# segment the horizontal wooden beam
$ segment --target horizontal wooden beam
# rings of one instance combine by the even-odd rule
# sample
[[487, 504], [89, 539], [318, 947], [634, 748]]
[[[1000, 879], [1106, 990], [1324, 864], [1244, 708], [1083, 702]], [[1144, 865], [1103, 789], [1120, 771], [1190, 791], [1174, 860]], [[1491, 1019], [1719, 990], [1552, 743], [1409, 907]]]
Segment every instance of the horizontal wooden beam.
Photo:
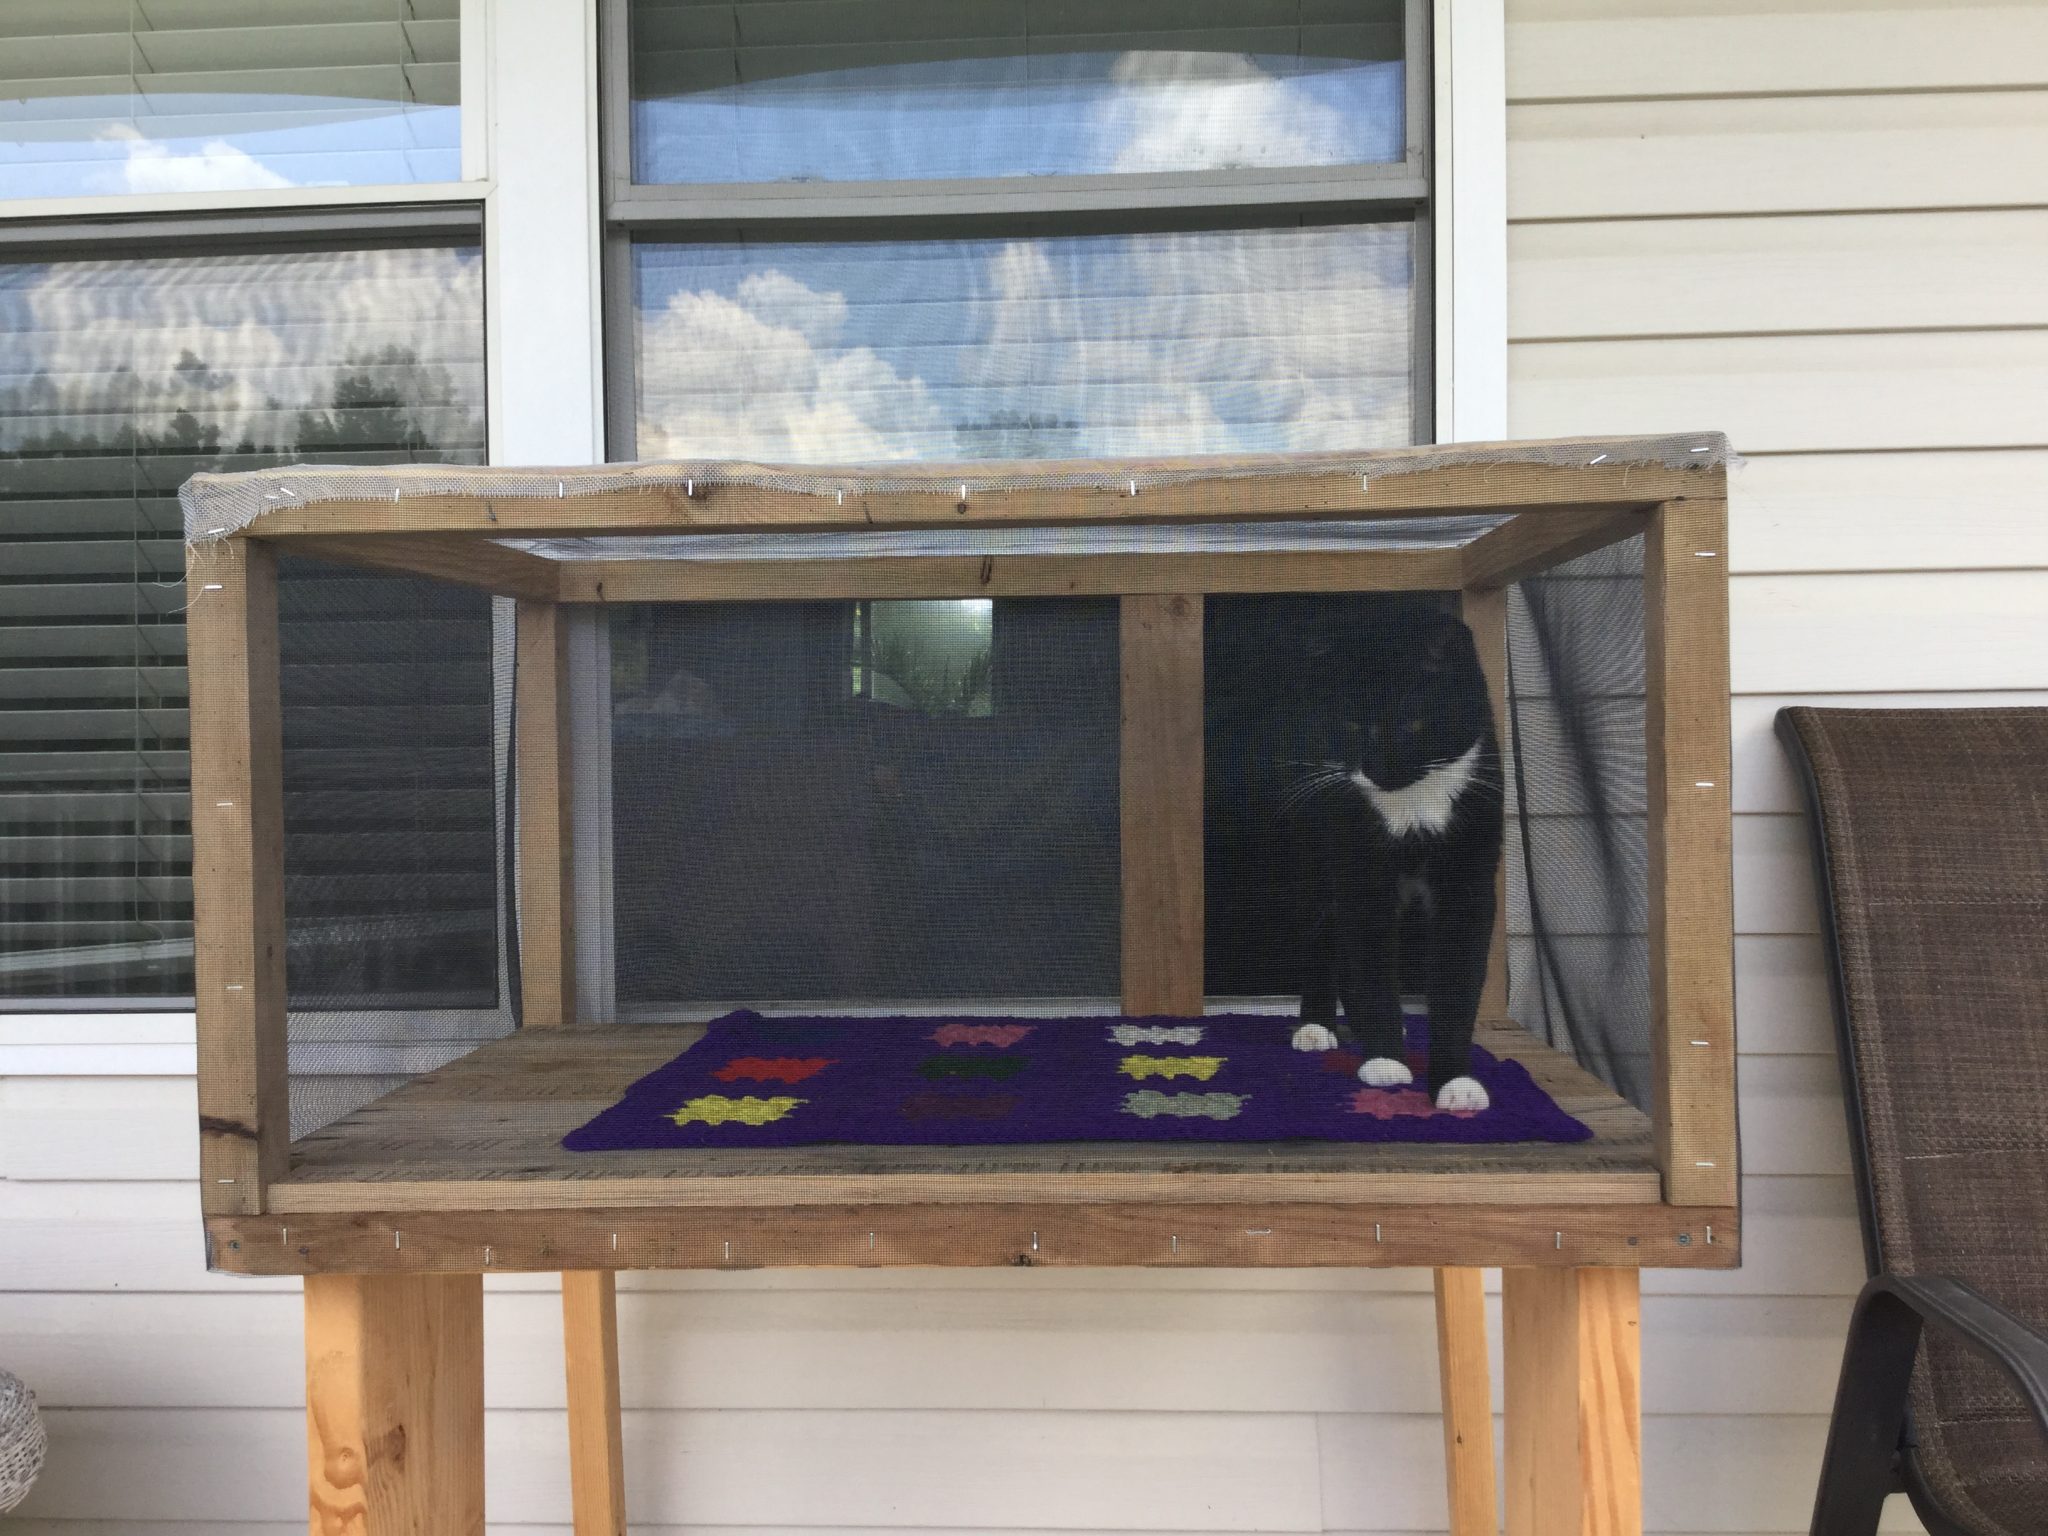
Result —
[[1558, 511], [1540, 516], [1519, 515], [1461, 548], [1464, 587], [1481, 590], [1502, 588], [1610, 544], [1621, 542], [1646, 530], [1649, 513], [1634, 509], [1592, 508]]
[[354, 536], [322, 535], [281, 537], [270, 541], [279, 553], [303, 556], [383, 572], [424, 577], [518, 598], [551, 602], [556, 595], [558, 563], [484, 538], [446, 534], [383, 534]]
[[267, 1275], [481, 1269], [513, 1271], [799, 1267], [995, 1266], [1302, 1267], [1572, 1266], [1731, 1268], [1739, 1264], [1739, 1220], [1735, 1210], [1657, 1205], [1340, 1205], [1260, 1202], [1083, 1204], [1057, 1203], [798, 1206], [374, 1213], [212, 1218], [207, 1223], [210, 1265], [225, 1272]]
[[1447, 1165], [1425, 1169], [1323, 1169], [1264, 1172], [1240, 1167], [1199, 1171], [1128, 1170], [1059, 1172], [841, 1172], [737, 1174], [581, 1173], [574, 1177], [305, 1177], [288, 1178], [274, 1186], [265, 1209], [278, 1212], [331, 1214], [376, 1209], [434, 1212], [630, 1206], [690, 1210], [828, 1203], [949, 1204], [967, 1208], [986, 1203], [1057, 1198], [1115, 1203], [1207, 1200], [1317, 1204], [1460, 1205], [1496, 1203], [1630, 1205], [1655, 1201], [1662, 1188], [1654, 1168], [1630, 1166], [1478, 1169]]
[[571, 603], [1076, 596], [1211, 593], [1449, 590], [1458, 586], [1463, 576], [1457, 548], [1171, 553], [1152, 554], [945, 556], [833, 560], [569, 560], [560, 562], [560, 601]]
[[496, 496], [487, 490], [433, 491], [396, 499], [331, 500], [275, 507], [242, 532], [259, 538], [376, 533], [461, 533], [493, 537], [787, 531], [915, 530], [942, 527], [1135, 525], [1407, 517], [1600, 506], [1642, 508], [1672, 500], [1724, 494], [1725, 478], [1714, 470], [1616, 464], [1569, 466], [1519, 462], [1488, 462], [1365, 476], [1323, 468], [1252, 474], [1217, 466], [1210, 477], [1128, 491], [1118, 484], [1114, 466], [1098, 466], [1106, 483], [980, 490], [970, 480], [905, 491], [802, 492], [742, 483], [675, 485], [653, 479], [599, 492], [553, 497]]

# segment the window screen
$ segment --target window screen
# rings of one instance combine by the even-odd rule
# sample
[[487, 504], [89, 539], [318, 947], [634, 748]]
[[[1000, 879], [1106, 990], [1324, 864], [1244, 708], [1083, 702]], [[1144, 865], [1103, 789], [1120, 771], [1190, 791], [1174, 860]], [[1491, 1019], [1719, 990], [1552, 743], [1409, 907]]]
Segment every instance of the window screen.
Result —
[[[480, 262], [472, 246], [15, 263], [0, 275], [0, 697], [0, 999], [177, 997], [191, 993], [190, 851], [183, 613], [195, 596], [185, 584], [177, 487], [192, 472], [290, 462], [482, 461], [483, 430]], [[285, 561], [280, 601], [297, 641], [282, 658], [289, 796], [306, 835], [286, 850], [294, 930], [315, 934], [288, 957], [296, 1002], [334, 988], [343, 944], [318, 942], [319, 923], [362, 942], [356, 980], [391, 998], [429, 993], [468, 1004], [497, 984], [477, 940], [493, 941], [490, 605], [461, 596], [426, 599], [406, 583]], [[430, 889], [404, 871], [459, 846], [463, 857]], [[468, 949], [423, 955], [428, 931], [469, 933]], [[444, 676], [449, 692], [420, 694], [406, 679]]]
[[328, 0], [317, 8], [246, 0], [11, 0], [0, 8], [0, 197], [54, 197], [452, 181], [459, 178], [459, 0]]

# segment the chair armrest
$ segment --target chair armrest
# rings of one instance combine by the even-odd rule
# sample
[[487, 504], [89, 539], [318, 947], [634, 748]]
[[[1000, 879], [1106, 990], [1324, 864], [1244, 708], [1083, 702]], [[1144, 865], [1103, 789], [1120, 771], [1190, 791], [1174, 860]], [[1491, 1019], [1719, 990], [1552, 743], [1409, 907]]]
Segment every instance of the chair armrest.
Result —
[[1883, 1272], [1867, 1283], [1858, 1303], [1860, 1311], [1876, 1292], [1896, 1297], [1924, 1319], [1944, 1326], [1999, 1366], [2020, 1390], [2044, 1434], [2048, 1434], [2048, 1335], [1961, 1281], [1942, 1276], [1907, 1277]]
[[1908, 1387], [1923, 1327], [1928, 1321], [1956, 1335], [1998, 1365], [2020, 1390], [2044, 1435], [2048, 1435], [2048, 1336], [1962, 1282], [1944, 1276], [1905, 1276], [1886, 1272], [1873, 1277], [1862, 1290], [1852, 1316], [1811, 1526], [1813, 1536], [1873, 1536], [1885, 1497], [1896, 1487], [1894, 1463], [1905, 1421]]

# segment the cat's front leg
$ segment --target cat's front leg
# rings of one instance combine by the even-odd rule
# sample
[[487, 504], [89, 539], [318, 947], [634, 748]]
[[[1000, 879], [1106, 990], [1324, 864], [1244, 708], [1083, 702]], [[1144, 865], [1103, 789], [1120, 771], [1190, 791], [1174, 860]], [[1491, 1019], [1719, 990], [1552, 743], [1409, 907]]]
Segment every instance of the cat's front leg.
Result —
[[1292, 1033], [1292, 1048], [1306, 1052], [1323, 1052], [1337, 1048], [1341, 1042], [1337, 1030], [1337, 991], [1334, 952], [1328, 913], [1309, 917], [1303, 944], [1304, 966], [1299, 1024]]
[[1430, 954], [1428, 1086], [1437, 1108], [1471, 1112], [1489, 1107], [1490, 1095], [1471, 1073], [1472, 1042], [1492, 937], [1494, 906], [1490, 881], [1485, 888], [1439, 894], [1432, 927]]
[[1377, 1087], [1399, 1087], [1412, 1081], [1412, 1074], [1405, 1064], [1402, 1019], [1394, 963], [1393, 924], [1367, 921], [1359, 923], [1346, 934], [1338, 965], [1338, 981], [1346, 1020], [1357, 1037], [1359, 1049], [1366, 1059], [1357, 1072], [1360, 1080]]

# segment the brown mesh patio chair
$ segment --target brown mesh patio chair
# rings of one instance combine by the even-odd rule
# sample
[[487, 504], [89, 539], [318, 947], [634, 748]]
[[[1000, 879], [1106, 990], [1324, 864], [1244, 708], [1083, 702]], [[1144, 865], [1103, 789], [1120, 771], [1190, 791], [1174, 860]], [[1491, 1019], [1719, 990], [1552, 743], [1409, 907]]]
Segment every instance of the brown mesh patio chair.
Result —
[[1933, 1535], [2048, 1533], [2048, 1125], [2048, 709], [1866, 710], [1788, 708], [1777, 715], [1778, 735], [1806, 781], [1867, 1260], [1872, 1277], [1854, 1310], [1811, 1529], [1818, 1536], [1870, 1536], [1887, 1493], [1903, 1490]]

